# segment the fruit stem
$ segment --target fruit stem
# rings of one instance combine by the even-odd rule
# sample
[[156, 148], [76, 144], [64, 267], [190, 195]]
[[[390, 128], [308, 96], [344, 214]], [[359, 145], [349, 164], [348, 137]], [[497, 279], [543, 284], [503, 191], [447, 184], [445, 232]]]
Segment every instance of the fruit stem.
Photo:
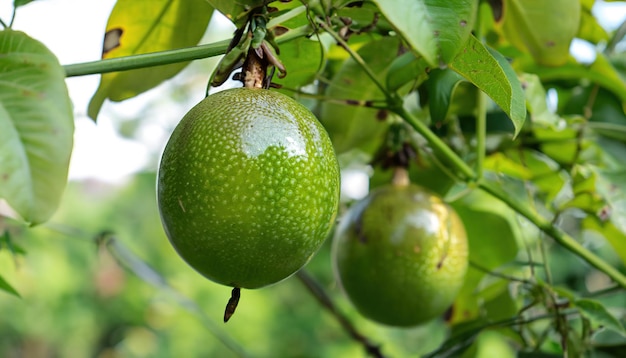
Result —
[[224, 322], [226, 323], [232, 316], [235, 312], [236, 308], [237, 308], [240, 297], [240, 288], [238, 287], [233, 288], [233, 289], [231, 293], [231, 297], [227, 303], [224, 315]]
[[394, 186], [399, 187], [405, 187], [409, 185], [410, 184], [410, 180], [408, 171], [405, 167], [401, 167], [397, 166], [393, 168], [393, 176], [391, 181]]

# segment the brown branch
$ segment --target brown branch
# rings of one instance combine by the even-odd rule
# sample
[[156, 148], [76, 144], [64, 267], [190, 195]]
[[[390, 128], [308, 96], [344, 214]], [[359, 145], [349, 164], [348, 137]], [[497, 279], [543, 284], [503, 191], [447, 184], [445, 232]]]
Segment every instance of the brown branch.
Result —
[[319, 303], [331, 313], [349, 335], [353, 339], [363, 345], [368, 354], [377, 358], [385, 358], [380, 349], [380, 346], [373, 343], [365, 336], [359, 332], [357, 330], [347, 317], [340, 312], [338, 310], [334, 303], [321, 285], [316, 281], [314, 277], [304, 270], [299, 270], [296, 275], [313, 296], [317, 299]]

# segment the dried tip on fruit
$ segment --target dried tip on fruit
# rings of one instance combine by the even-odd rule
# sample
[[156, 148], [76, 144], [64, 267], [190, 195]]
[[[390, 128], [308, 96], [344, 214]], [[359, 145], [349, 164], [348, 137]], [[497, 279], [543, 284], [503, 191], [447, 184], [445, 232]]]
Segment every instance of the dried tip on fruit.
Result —
[[234, 314], [238, 304], [240, 296], [240, 288], [236, 287], [232, 289], [231, 297], [227, 303], [224, 315], [224, 322], [226, 323], [232, 316]]

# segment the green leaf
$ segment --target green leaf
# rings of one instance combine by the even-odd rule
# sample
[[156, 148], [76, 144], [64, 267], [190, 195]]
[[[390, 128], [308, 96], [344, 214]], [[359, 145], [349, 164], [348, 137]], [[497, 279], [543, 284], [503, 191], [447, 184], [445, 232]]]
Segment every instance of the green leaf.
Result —
[[[103, 58], [107, 59], [139, 54], [189, 47], [196, 45], [205, 32], [213, 11], [205, 0], [154, 0], [148, 1], [118, 0], [109, 17], [104, 38]], [[122, 101], [135, 96], [151, 89], [180, 72], [189, 63], [178, 63], [168, 65], [138, 69], [129, 71], [108, 73], [103, 74], [99, 87], [89, 103], [88, 114], [92, 119], [96, 119], [102, 105], [107, 98], [113, 101]]]
[[461, 358], [486, 358], [490, 357], [507, 358], [517, 358], [517, 352], [511, 345], [506, 335], [496, 331], [488, 330], [484, 330], [476, 339], [476, 340], [472, 346]]
[[443, 70], [435, 69], [430, 72], [426, 85], [428, 90], [428, 100], [431, 118], [433, 122], [440, 122], [446, 119], [454, 90], [460, 82], [465, 79], [457, 73], [451, 70]]
[[529, 51], [537, 63], [548, 66], [560, 66], [568, 60], [570, 43], [578, 31], [581, 13], [580, 4], [571, 0], [506, 0], [504, 4], [503, 31], [508, 40], [522, 51]]
[[593, 323], [597, 325], [602, 326], [615, 331], [626, 337], [626, 331], [620, 321], [615, 318], [600, 302], [589, 299], [579, 299], [574, 302], [575, 306], [579, 309], [580, 313], [587, 318]]
[[[479, 293], [480, 299], [483, 303], [481, 307], [484, 311], [485, 316], [492, 321], [496, 321], [508, 319], [517, 315], [520, 308], [515, 298], [512, 294], [509, 288], [510, 284], [508, 280], [500, 279], [493, 284], [488, 289], [484, 289]], [[485, 297], [487, 293], [493, 293], [494, 297]]]
[[577, 208], [593, 215], [600, 210], [606, 203], [606, 202], [597, 189], [597, 174], [593, 171], [587, 171], [582, 167], [578, 167], [579, 169], [572, 177], [572, 182], [573, 198], [559, 207], [562, 210], [568, 208]]
[[322, 43], [303, 37], [280, 45], [280, 57], [287, 71], [287, 76], [282, 79], [275, 77], [273, 81], [287, 88], [293, 89], [297, 89], [313, 82], [324, 58], [322, 51]]
[[531, 116], [530, 118], [534, 123], [552, 127], [558, 127], [562, 122], [558, 115], [554, 114], [548, 109], [546, 97], [546, 92], [538, 76], [531, 74], [521, 74], [520, 79], [523, 84], [527, 109]]
[[485, 159], [484, 168], [502, 174], [525, 181], [532, 181], [532, 184], [537, 188], [542, 199], [547, 203], [553, 203], [553, 202], [570, 177], [561, 170], [559, 164], [549, 157], [538, 151], [527, 149], [524, 150], [512, 149], [505, 152], [495, 153], [489, 156]]
[[597, 44], [600, 42], [607, 41], [609, 40], [609, 36], [605, 29], [598, 22], [596, 18], [592, 13], [590, 8], [583, 8], [581, 12], [580, 25], [578, 31], [577, 37], [581, 39], [586, 40], [592, 43]]
[[495, 172], [506, 175], [516, 178], [524, 180], [529, 180], [533, 175], [532, 171], [525, 165], [508, 157], [502, 152], [499, 152], [488, 156], [485, 160], [483, 165], [485, 169], [493, 170]]
[[20, 297], [19, 293], [0, 275], [0, 289], [17, 297]]
[[0, 198], [4, 198], [13, 209], [26, 221], [34, 225], [47, 221], [57, 208], [66, 184], [74, 131], [73, 112], [65, 82], [65, 74], [56, 57], [44, 45], [21, 32], [10, 30], [0, 31]]
[[582, 228], [587, 231], [591, 230], [602, 236], [607, 240], [621, 260], [626, 264], [626, 170], [623, 169], [610, 171], [606, 170], [596, 170], [592, 171], [594, 180], [593, 187], [588, 191], [592, 191], [603, 199], [601, 207], [593, 213], [585, 218], [582, 223]]
[[206, 0], [211, 6], [220, 12], [228, 18], [235, 23], [237, 23], [241, 20], [240, 15], [249, 9], [261, 6], [265, 2], [262, 0]]
[[[606, 137], [615, 139], [620, 141], [626, 143], [626, 115], [623, 109], [623, 103], [612, 93], [602, 88], [597, 91], [597, 95], [592, 108], [592, 114], [587, 123], [588, 128], [599, 134]], [[578, 101], [577, 105], [579, 106], [578, 113], [584, 113], [586, 104], [585, 99], [591, 94], [592, 88], [588, 88], [588, 90], [584, 90], [579, 94], [573, 97], [571, 101]], [[587, 97], [581, 96], [587, 95]]]
[[522, 239], [522, 233], [518, 221], [516, 213], [503, 203], [484, 192], [474, 189], [472, 192], [451, 204], [464, 223], [469, 241], [470, 260], [479, 264], [485, 269], [493, 269], [513, 260], [516, 256], [518, 251], [518, 244]]
[[21, 247], [17, 245], [12, 241], [11, 236], [9, 230], [5, 230], [3, 235], [1, 236], [0, 237], [0, 250], [2, 250], [5, 245], [7, 249], [13, 256], [18, 255], [25, 255], [26, 251]]
[[575, 160], [578, 148], [577, 139], [578, 131], [572, 126], [567, 126], [559, 130], [548, 128], [544, 128], [537, 126], [533, 126], [533, 133], [536, 139], [540, 144], [541, 151], [549, 157], [560, 163], [572, 164], [572, 161]]
[[458, 357], [463, 352], [467, 350], [475, 340], [478, 335], [484, 330], [488, 323], [483, 317], [469, 322], [465, 322], [459, 325], [455, 325], [450, 337], [437, 349], [423, 356], [425, 358], [452, 357]]
[[36, 1], [34, 0], [14, 0], [14, 7], [18, 7], [23, 6], [31, 2]]
[[537, 74], [543, 82], [559, 80], [576, 80], [587, 79], [603, 87], [612, 92], [622, 100], [622, 108], [626, 112], [626, 82], [621, 78], [619, 73], [607, 58], [602, 53], [598, 52], [595, 60], [591, 65], [579, 64], [573, 58], [563, 65], [558, 67], [547, 67], [529, 64], [522, 66], [521, 70], [525, 72]]
[[429, 66], [423, 57], [417, 57], [411, 52], [406, 52], [393, 60], [393, 61], [389, 68], [386, 78], [386, 83], [387, 89], [391, 92], [395, 92], [408, 83], [413, 83], [413, 86], [416, 87], [427, 78], [426, 69]]
[[374, 0], [386, 18], [416, 52], [424, 57], [431, 66], [441, 66], [450, 62], [467, 41], [474, 23], [478, 2], [469, 0], [451, 0], [447, 1], [429, 0]]
[[626, 264], [626, 233], [620, 230], [614, 225], [612, 221], [604, 221], [592, 215], [585, 217], [582, 221], [581, 226], [582, 232], [587, 232], [591, 231], [603, 237], [613, 248], [616, 254], [617, 254], [624, 264]]
[[[361, 67], [351, 58], [347, 58], [333, 78], [326, 91], [325, 96], [332, 100], [347, 100], [356, 105], [341, 104], [330, 101], [323, 101], [319, 119], [328, 131], [336, 150], [340, 154], [356, 147], [370, 153], [376, 150], [382, 141], [387, 125], [385, 121], [381, 121], [381, 116], [387, 116], [387, 112], [365, 106], [363, 102], [375, 100], [380, 101], [386, 99], [384, 94], [363, 71]], [[359, 49], [358, 53], [373, 71], [382, 79], [386, 76], [388, 67], [397, 54], [399, 43], [397, 38], [387, 37], [376, 41], [369, 42]]]
[[471, 35], [469, 40], [463, 48], [450, 64], [450, 68], [460, 74], [488, 95], [510, 118], [515, 128], [515, 137], [520, 131], [526, 118], [525, 97], [524, 92], [515, 72], [508, 62], [501, 54], [494, 50], [486, 48], [480, 41]]

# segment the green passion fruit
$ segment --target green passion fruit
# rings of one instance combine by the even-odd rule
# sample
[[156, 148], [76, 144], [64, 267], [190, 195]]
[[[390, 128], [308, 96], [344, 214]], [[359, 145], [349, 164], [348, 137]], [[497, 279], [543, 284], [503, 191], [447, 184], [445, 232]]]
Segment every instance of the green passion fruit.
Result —
[[212, 281], [232, 287], [253, 289], [275, 283], [289, 277], [307, 263], [327, 237], [335, 219], [338, 205], [340, 183], [338, 163], [327, 133], [312, 113], [302, 105], [283, 94], [263, 89], [235, 88], [210, 95], [189, 111], [175, 128], [162, 155], [158, 175], [158, 204], [164, 229], [175, 250], [193, 268]]
[[332, 252], [334, 271], [344, 291], [352, 303], [363, 316], [380, 323], [393, 326], [414, 326], [428, 321], [442, 314], [451, 306], [463, 283], [468, 263], [468, 245], [464, 226], [455, 211], [434, 194], [419, 186], [409, 185], [388, 185], [375, 189], [363, 200], [354, 204], [346, 213], [338, 226], [333, 243]]

